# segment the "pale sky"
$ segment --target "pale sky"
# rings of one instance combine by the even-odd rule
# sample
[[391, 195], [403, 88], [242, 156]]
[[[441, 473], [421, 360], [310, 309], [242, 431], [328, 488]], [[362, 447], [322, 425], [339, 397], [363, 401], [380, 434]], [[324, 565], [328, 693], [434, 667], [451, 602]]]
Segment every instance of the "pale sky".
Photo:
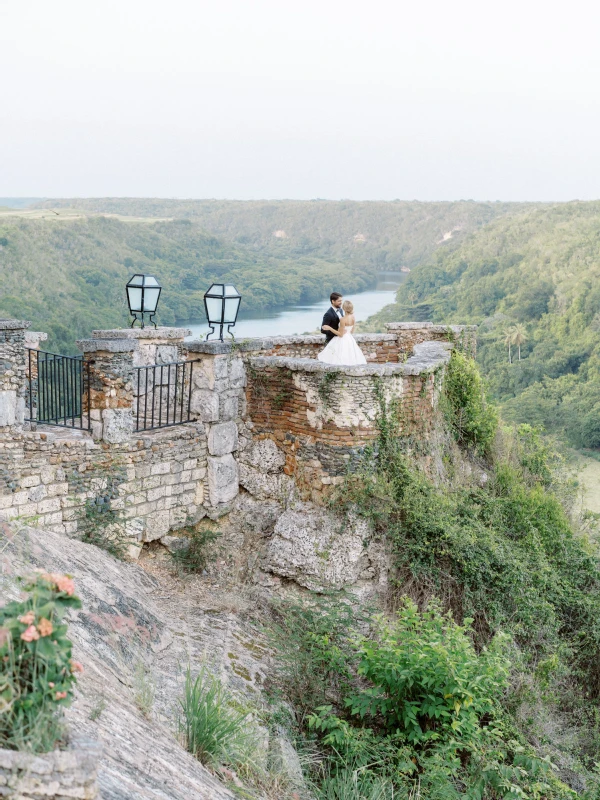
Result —
[[300, 0], [0, 0], [0, 196], [133, 196], [253, 198], [552, 200], [600, 198], [600, 3], [575, 1], [509, 0], [493, 3], [482, 0]]

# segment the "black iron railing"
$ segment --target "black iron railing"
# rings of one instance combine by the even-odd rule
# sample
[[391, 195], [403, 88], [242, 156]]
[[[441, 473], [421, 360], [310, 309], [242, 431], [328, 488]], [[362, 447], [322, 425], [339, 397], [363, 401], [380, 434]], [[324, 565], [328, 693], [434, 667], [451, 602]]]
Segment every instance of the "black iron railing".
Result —
[[135, 431], [142, 431], [182, 424], [192, 421], [190, 417], [190, 410], [192, 386], [192, 374], [194, 362], [177, 362], [168, 364], [134, 368], [137, 374], [134, 378], [134, 409]]
[[88, 410], [90, 406], [90, 394], [89, 363], [84, 360], [82, 356], [66, 356], [28, 348], [28, 400], [29, 422], [90, 430], [90, 424]]

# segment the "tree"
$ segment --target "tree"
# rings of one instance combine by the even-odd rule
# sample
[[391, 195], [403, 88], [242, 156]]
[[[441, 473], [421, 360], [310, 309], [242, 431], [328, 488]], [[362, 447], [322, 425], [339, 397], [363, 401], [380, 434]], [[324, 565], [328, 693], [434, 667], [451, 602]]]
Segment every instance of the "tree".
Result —
[[528, 338], [528, 336], [524, 326], [521, 324], [515, 324], [512, 329], [512, 344], [518, 347], [518, 360], [521, 361], [521, 346]]

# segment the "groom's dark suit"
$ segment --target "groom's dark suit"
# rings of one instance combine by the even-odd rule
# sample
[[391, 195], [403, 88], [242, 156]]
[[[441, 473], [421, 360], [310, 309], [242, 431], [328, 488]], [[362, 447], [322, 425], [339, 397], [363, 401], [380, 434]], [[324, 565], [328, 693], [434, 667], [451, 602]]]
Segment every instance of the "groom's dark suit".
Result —
[[[325, 335], [327, 344], [334, 338], [334, 334], [330, 331], [324, 331], [322, 326], [328, 325], [335, 330], [339, 330], [340, 316], [331, 305], [323, 317], [321, 330]], [[341, 317], [345, 313], [340, 309]]]

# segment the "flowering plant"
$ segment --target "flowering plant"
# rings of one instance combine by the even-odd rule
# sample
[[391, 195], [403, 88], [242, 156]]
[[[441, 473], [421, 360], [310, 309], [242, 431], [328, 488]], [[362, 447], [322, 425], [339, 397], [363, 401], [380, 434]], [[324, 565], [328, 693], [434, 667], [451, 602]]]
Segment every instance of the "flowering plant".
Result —
[[2, 663], [2, 676], [0, 680], [0, 747], [31, 750], [42, 753], [59, 745], [62, 736], [61, 707], [71, 703], [77, 673], [84, 668], [72, 658], [72, 645], [67, 636], [67, 625], [62, 621], [67, 608], [81, 608], [81, 602], [76, 595], [73, 581], [69, 576], [51, 573], [40, 570], [21, 581], [27, 599], [10, 602], [0, 609], [0, 659]]

